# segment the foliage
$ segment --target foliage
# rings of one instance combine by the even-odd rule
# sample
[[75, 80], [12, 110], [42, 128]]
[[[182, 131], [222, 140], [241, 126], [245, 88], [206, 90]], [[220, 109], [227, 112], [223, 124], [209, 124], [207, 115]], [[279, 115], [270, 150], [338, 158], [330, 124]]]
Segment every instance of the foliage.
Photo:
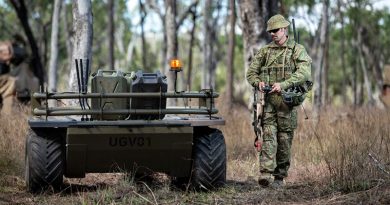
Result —
[[[363, 26], [365, 32], [363, 37], [376, 59], [381, 65], [390, 63], [386, 56], [390, 56], [390, 37], [389, 32], [390, 14], [388, 8], [378, 9], [373, 9], [373, 1], [368, 0], [360, 1], [350, 1], [340, 0], [341, 4], [340, 10], [344, 15], [344, 29], [346, 50], [340, 55], [341, 45], [341, 26], [337, 2], [333, 1], [331, 5], [332, 16], [330, 24], [329, 66], [330, 70], [328, 75], [329, 83], [328, 88], [329, 94], [332, 98], [335, 105], [339, 104], [339, 100], [344, 91], [339, 85], [345, 85], [351, 90], [355, 79], [362, 83], [362, 77], [359, 60], [356, 55], [353, 43], [357, 37], [357, 25]], [[148, 21], [161, 26], [146, 25], [146, 42], [148, 63], [147, 68], [142, 68], [142, 57], [140, 41], [139, 5], [134, 3], [133, 9], [128, 9], [129, 1], [121, 0], [115, 2], [115, 53], [116, 67], [126, 71], [142, 69], [153, 71], [161, 69], [163, 42], [163, 30], [162, 23], [154, 11], [146, 7]], [[100, 68], [107, 69], [108, 55], [108, 37], [107, 33], [108, 11], [106, 1], [93, 1], [94, 27], [92, 70], [93, 72]], [[52, 1], [40, 0], [38, 1], [28, 1], [30, 21], [42, 54], [42, 61], [47, 64], [50, 55], [48, 49], [50, 38], [51, 25]], [[216, 87], [219, 91], [224, 91], [225, 80], [227, 38], [226, 30], [227, 6], [221, 3], [219, 18], [217, 22], [217, 56]], [[67, 9], [66, 17], [61, 19], [59, 50], [59, 86], [62, 90], [66, 89], [67, 77], [69, 73], [69, 62], [66, 50], [67, 33], [72, 34], [72, 26], [71, 1], [65, 1], [63, 7]], [[20, 24], [12, 22], [19, 22], [10, 4], [6, 1], [0, 4], [1, 18], [0, 23], [0, 40], [12, 39], [14, 34], [24, 36]], [[202, 32], [203, 22], [201, 8], [203, 4], [199, 3], [197, 11], [199, 16], [196, 25], [196, 36], [193, 57], [193, 70], [192, 76], [193, 88], [200, 89], [200, 70], [202, 65]], [[304, 7], [308, 9], [308, 17], [312, 19], [318, 19], [320, 15], [316, 12], [320, 6], [321, 1], [313, 0], [290, 0], [281, 2], [287, 16], [300, 16], [300, 8]], [[244, 65], [243, 52], [243, 41], [239, 28], [236, 39], [234, 74], [234, 84], [240, 84], [245, 78], [243, 70]], [[189, 31], [193, 24], [188, 17], [178, 31], [179, 49], [179, 56], [186, 66], [188, 59]], [[316, 33], [308, 28], [299, 27], [300, 41], [308, 50], [312, 50]], [[243, 91], [239, 85], [235, 92], [236, 101], [246, 101], [250, 91]], [[191, 2], [179, 2], [178, 7], [178, 13], [180, 16]], [[375, 79], [373, 68], [366, 59], [371, 75], [370, 80], [375, 90]], [[131, 61], [127, 63], [128, 49], [134, 43]], [[342, 68], [341, 55], [345, 57], [345, 68]], [[68, 25], [68, 31], [64, 31], [64, 22], [66, 18]], [[343, 76], [343, 69], [345, 69], [346, 76]], [[347, 101], [352, 103], [352, 98]], [[371, 58], [369, 55], [364, 58]]]

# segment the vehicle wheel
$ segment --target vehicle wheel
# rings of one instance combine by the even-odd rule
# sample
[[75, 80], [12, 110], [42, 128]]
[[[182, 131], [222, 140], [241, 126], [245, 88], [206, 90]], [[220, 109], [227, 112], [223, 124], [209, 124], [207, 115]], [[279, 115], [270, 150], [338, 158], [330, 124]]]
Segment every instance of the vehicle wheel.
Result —
[[42, 137], [38, 136], [32, 131], [30, 131], [27, 137], [26, 144], [25, 169], [25, 178], [27, 190], [32, 193], [40, 193], [52, 188], [55, 190], [59, 189], [63, 182], [64, 163], [63, 150], [61, 142], [61, 137]]
[[191, 182], [191, 186], [197, 190], [211, 190], [225, 185], [226, 181], [226, 147], [224, 137], [220, 130], [216, 129], [207, 128], [207, 129], [199, 133], [199, 135], [195, 135], [194, 139], [193, 152], [193, 166]]

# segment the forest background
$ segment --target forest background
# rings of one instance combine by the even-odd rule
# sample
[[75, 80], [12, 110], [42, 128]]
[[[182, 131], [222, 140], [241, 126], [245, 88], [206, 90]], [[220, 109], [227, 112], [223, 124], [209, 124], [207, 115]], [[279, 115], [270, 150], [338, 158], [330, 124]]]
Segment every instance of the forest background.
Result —
[[[316, 83], [312, 100], [317, 108], [326, 105], [351, 105], [356, 106], [380, 104], [378, 98], [383, 81], [382, 71], [387, 62], [390, 49], [387, 45], [390, 40], [388, 36], [390, 19], [389, 10], [382, 1], [359, 0], [355, 1], [320, 1], [310, 0], [270, 1], [235, 1], [233, 10], [229, 1], [127, 1], [93, 1], [91, 8], [93, 22], [91, 66], [94, 73], [97, 69], [118, 69], [126, 71], [134, 71], [141, 69], [152, 72], [158, 70], [169, 76], [168, 61], [175, 57], [182, 60], [184, 68], [181, 78], [181, 89], [198, 89], [211, 87], [227, 95], [227, 103], [236, 102], [247, 104], [251, 91], [245, 80], [245, 71], [252, 55], [262, 46], [270, 41], [270, 37], [265, 31], [266, 22], [270, 16], [280, 13], [290, 20], [295, 18], [300, 36], [300, 43], [305, 46], [313, 60], [312, 68], [313, 78]], [[69, 89], [70, 75], [75, 66], [71, 64], [72, 48], [72, 40], [76, 38], [72, 20], [72, 2], [68, 1], [42, 1], [25, 2], [26, 11], [23, 18], [18, 17], [16, 10], [22, 12], [19, 2], [15, 8], [8, 0], [0, 3], [0, 12], [2, 16], [0, 35], [2, 40], [14, 40], [15, 35], [20, 35], [28, 47], [35, 44], [30, 51], [34, 72], [43, 82], [47, 82], [50, 90], [64, 91]], [[52, 29], [58, 29], [58, 35], [52, 35]], [[171, 13], [166, 12], [168, 7], [173, 8]], [[288, 33], [293, 37], [291, 25]], [[27, 26], [31, 32], [26, 35]], [[172, 14], [174, 21], [169, 20]], [[171, 30], [170, 24], [175, 24]]]
[[[390, 140], [388, 123], [390, 118], [388, 111], [384, 112], [379, 97], [383, 82], [382, 70], [389, 63], [390, 47], [390, 12], [388, 7], [384, 7], [385, 1], [365, 0], [265, 0], [261, 1], [249, 0], [189, 0], [185, 1], [165, 0], [145, 0], [133, 1], [127, 0], [86, 1], [88, 18], [73, 18], [83, 1], [38, 0], [34, 1], [0, 1], [0, 40], [22, 40], [29, 49], [31, 68], [42, 84], [46, 84], [52, 91], [66, 91], [74, 89], [75, 69], [72, 58], [86, 58], [73, 49], [82, 35], [87, 35], [91, 43], [89, 56], [92, 72], [102, 69], [113, 69], [127, 71], [135, 71], [142, 69], [150, 73], [159, 70], [169, 76], [169, 60], [175, 57], [181, 59], [184, 65], [179, 77], [179, 90], [197, 90], [211, 87], [221, 94], [222, 101], [218, 102], [221, 114], [228, 122], [223, 130], [228, 148], [228, 179], [235, 181], [225, 191], [204, 196], [189, 195], [185, 198], [174, 199], [186, 203], [215, 200], [217, 204], [231, 201], [239, 203], [261, 203], [261, 201], [246, 201], [246, 191], [259, 199], [259, 193], [245, 185], [255, 186], [247, 176], [257, 177], [257, 167], [256, 156], [251, 148], [254, 135], [251, 127], [249, 106], [253, 89], [246, 83], [245, 74], [253, 54], [271, 40], [265, 29], [268, 18], [278, 12], [291, 21], [294, 17], [301, 42], [313, 60], [312, 69], [314, 89], [305, 103], [309, 116], [322, 116], [313, 123], [300, 119], [300, 126], [294, 139], [292, 172], [288, 190], [280, 195], [261, 191], [260, 196], [271, 197], [271, 202], [332, 203], [353, 203], [363, 201], [370, 203], [390, 201], [386, 195], [389, 191]], [[26, 122], [21, 122], [18, 130], [13, 129], [8, 119], [2, 118], [0, 132], [5, 138], [0, 145], [0, 164], [2, 176], [17, 176], [10, 179], [0, 180], [0, 193], [15, 193], [14, 189], [21, 190], [20, 186], [12, 186], [10, 180], [20, 180], [23, 164], [21, 157], [13, 154], [23, 152], [24, 139], [27, 128]], [[119, 188], [114, 191], [103, 189], [97, 198], [72, 193], [75, 200], [109, 203], [115, 195], [124, 191]], [[160, 202], [166, 202], [164, 189], [154, 189], [151, 196], [131, 184], [132, 191]], [[75, 26], [80, 21], [89, 22], [89, 28]], [[24, 203], [27, 195], [21, 194], [15, 200]], [[6, 138], [10, 135], [18, 136], [18, 143], [12, 138]], [[294, 197], [297, 193], [303, 195], [301, 199]], [[293, 37], [291, 25], [288, 36]], [[235, 183], [249, 180], [248, 184]], [[232, 196], [236, 192], [239, 202]], [[142, 197], [130, 195], [141, 201]], [[43, 202], [34, 197], [33, 202]], [[26, 112], [22, 112], [22, 116], [27, 119]], [[125, 196], [119, 200], [129, 200]], [[8, 198], [14, 194], [5, 194]]]

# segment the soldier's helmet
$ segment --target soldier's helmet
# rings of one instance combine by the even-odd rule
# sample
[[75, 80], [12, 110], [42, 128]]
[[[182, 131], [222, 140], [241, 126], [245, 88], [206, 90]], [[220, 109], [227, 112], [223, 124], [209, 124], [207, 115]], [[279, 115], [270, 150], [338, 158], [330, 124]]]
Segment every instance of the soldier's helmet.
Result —
[[383, 85], [389, 85], [390, 87], [390, 65], [386, 65], [384, 68], [383, 73]]
[[290, 25], [290, 22], [285, 19], [282, 15], [278, 14], [273, 16], [267, 21], [267, 28], [266, 30], [267, 32], [271, 30], [282, 28], [284, 28]]

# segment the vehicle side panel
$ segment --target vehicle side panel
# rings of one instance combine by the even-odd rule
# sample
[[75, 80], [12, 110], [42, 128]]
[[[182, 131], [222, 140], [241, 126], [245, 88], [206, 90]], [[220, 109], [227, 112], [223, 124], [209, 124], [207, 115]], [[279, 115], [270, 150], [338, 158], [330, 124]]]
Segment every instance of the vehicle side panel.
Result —
[[168, 173], [173, 176], [182, 177], [187, 176], [191, 173], [192, 160], [191, 160], [193, 136], [193, 127], [187, 126], [177, 126], [173, 127], [111, 127], [67, 128], [66, 147], [66, 177], [84, 177], [86, 173], [99, 173], [121, 171], [126, 170], [143, 172], [148, 170]]

